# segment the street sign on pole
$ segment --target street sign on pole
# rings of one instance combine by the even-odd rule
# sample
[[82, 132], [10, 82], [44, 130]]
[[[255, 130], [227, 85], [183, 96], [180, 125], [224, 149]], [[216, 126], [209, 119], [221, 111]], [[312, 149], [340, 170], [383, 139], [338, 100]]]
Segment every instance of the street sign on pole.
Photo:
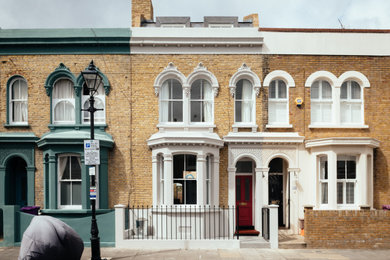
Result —
[[84, 153], [85, 165], [100, 165], [100, 147], [99, 140], [84, 140]]

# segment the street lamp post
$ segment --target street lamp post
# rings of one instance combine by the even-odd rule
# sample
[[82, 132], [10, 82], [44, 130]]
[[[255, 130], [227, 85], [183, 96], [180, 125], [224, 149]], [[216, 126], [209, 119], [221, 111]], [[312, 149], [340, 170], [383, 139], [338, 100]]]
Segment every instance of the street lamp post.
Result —
[[[82, 109], [82, 111], [88, 111], [90, 114], [90, 139], [94, 141], [94, 113], [97, 111], [103, 109], [96, 109], [94, 106], [94, 96], [98, 90], [99, 87], [102, 83], [102, 78], [99, 74], [92, 60], [89, 65], [88, 68], [81, 72], [87, 87], [89, 91], [89, 108], [85, 109]], [[100, 251], [100, 243], [99, 232], [96, 219], [96, 199], [90, 198], [90, 202], [92, 207], [91, 232], [91, 260], [101, 260]], [[95, 175], [91, 175], [90, 187], [95, 187], [96, 183], [95, 179]], [[89, 167], [96, 168], [96, 164]]]

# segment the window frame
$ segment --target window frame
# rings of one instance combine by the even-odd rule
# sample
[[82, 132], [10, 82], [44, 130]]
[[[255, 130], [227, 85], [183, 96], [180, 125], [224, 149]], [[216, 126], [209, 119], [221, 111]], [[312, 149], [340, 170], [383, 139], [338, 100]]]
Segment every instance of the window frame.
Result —
[[[334, 93], [334, 89], [332, 86], [331, 82], [330, 82], [325, 79], [318, 79], [312, 83], [310, 90], [311, 114], [311, 124], [316, 125], [325, 125], [332, 124], [334, 120], [334, 103], [333, 99]], [[331, 97], [329, 98], [324, 98], [323, 95], [323, 84], [324, 82], [328, 83], [330, 87], [331, 91]], [[320, 110], [321, 117], [319, 120], [318, 117], [314, 123], [313, 118], [313, 105], [319, 105], [320, 107], [319, 112]], [[329, 121], [325, 121], [323, 117], [324, 110], [323, 106], [329, 106], [330, 104], [330, 116], [331, 116]], [[313, 87], [318, 81], [318, 98], [313, 98], [312, 95], [313, 91]]]
[[[72, 209], [77, 210], [82, 209], [82, 196], [83, 198], [82, 192], [83, 188], [82, 171], [83, 164], [81, 162], [81, 154], [65, 153], [57, 155], [57, 184], [57, 188], [58, 194], [57, 192], [58, 200], [58, 209]], [[61, 194], [61, 183], [63, 182], [61, 178], [60, 168], [60, 162], [62, 157], [70, 157], [68, 158], [74, 157], [78, 158], [80, 161], [80, 175], [81, 179], [70, 179], [66, 181], [71, 183], [75, 182], [80, 183], [80, 190], [81, 188], [80, 195], [80, 204], [62, 205], [61, 200], [62, 199]], [[73, 200], [72, 194], [71, 196], [71, 200]]]
[[[272, 80], [269, 87], [268, 100], [268, 126], [276, 126], [281, 125], [288, 126], [289, 124], [289, 88], [285, 80], [281, 79], [276, 79]], [[285, 120], [283, 121], [272, 121], [270, 120], [271, 116], [270, 117], [271, 109], [271, 104], [280, 104], [284, 105], [284, 109], [283, 113], [285, 114]], [[280, 98], [279, 95], [279, 85], [282, 81], [285, 85], [285, 98]], [[270, 92], [271, 94], [271, 89], [274, 82], [275, 86], [275, 98], [272, 98]], [[275, 115], [276, 117], [276, 111], [274, 111]]]
[[[347, 80], [342, 83], [340, 90], [340, 112], [341, 110], [340, 117], [340, 124], [343, 125], [359, 125], [364, 124], [362, 120], [364, 115], [363, 112], [363, 99], [362, 101], [363, 93], [363, 89], [360, 85], [359, 83], [354, 80]], [[352, 121], [352, 106], [357, 104], [358, 106], [359, 104], [359, 112], [360, 120], [356, 122]], [[360, 95], [359, 99], [353, 99], [352, 96], [352, 82], [354, 82], [359, 86], [360, 90]], [[349, 122], [343, 121], [343, 118], [342, 113], [346, 110], [342, 108], [343, 104], [349, 106], [348, 111], [349, 111], [351, 120]], [[343, 98], [341, 97], [344, 84], [346, 84], [347, 90], [347, 98]]]
[[[327, 206], [329, 203], [329, 176], [328, 159], [327, 155], [322, 155], [318, 157], [319, 166], [319, 177], [318, 175], [319, 183], [319, 193], [320, 205], [322, 205]], [[326, 184], [326, 199], [325, 199], [323, 191], [323, 185], [321, 184]], [[322, 171], [324, 171], [324, 178], [322, 178]], [[323, 162], [324, 164], [321, 163]]]
[[[254, 125], [256, 121], [256, 109], [255, 105], [256, 105], [255, 99], [255, 95], [253, 85], [251, 81], [247, 79], [240, 79], [236, 84], [235, 92], [234, 97], [234, 125]], [[243, 102], [250, 102], [250, 120], [248, 121], [243, 122], [241, 118], [241, 121], [237, 121], [237, 112], [238, 114], [237, 107], [237, 102], [241, 102], [241, 108], [240, 113], [241, 111], [241, 116], [242, 118], [242, 111], [243, 113], [242, 106]], [[242, 98], [241, 99], [237, 99], [237, 91], [238, 87], [241, 87], [243, 92], [244, 86], [244, 82], [246, 81], [250, 83], [251, 95], [250, 99], [246, 99]], [[238, 86], [239, 82], [240, 84], [242, 81], [242, 86]]]
[[[189, 124], [194, 124], [198, 125], [203, 124], [212, 124], [214, 121], [214, 98], [213, 91], [211, 83], [207, 80], [203, 78], [199, 78], [194, 81], [191, 85], [189, 99]], [[210, 120], [208, 121], [192, 121], [193, 112], [192, 107], [192, 102], [200, 102], [201, 104], [201, 115], [204, 110], [204, 103], [209, 101], [210, 105], [211, 112], [210, 116]], [[199, 80], [200, 82], [200, 98], [198, 99], [193, 99], [192, 96], [192, 92], [195, 82], [196, 84]], [[205, 98], [205, 94], [202, 99], [202, 94], [204, 94], [204, 82], [206, 82], [209, 86], [209, 92], [210, 90], [209, 97], [211, 98], [207, 99]]]
[[[60, 77], [54, 82], [52, 92], [51, 98], [52, 108], [52, 124], [57, 125], [71, 125], [76, 124], [77, 113], [76, 108], [76, 101], [77, 97], [73, 82], [70, 78], [64, 77]], [[55, 113], [56, 106], [61, 103], [70, 103], [73, 107], [73, 114], [74, 120], [72, 121], [60, 121], [56, 120]], [[73, 98], [58, 98], [58, 99], [53, 97], [54, 93], [54, 89], [56, 88], [56, 84], [62, 80], [66, 80], [70, 82], [73, 93]]]
[[[175, 157], [179, 156], [183, 156], [183, 175], [185, 171], [186, 172], [192, 172], [194, 171], [189, 171], [186, 164], [187, 162], [187, 157], [190, 156], [195, 158], [195, 172], [197, 176], [198, 172], [197, 165], [198, 157], [197, 155], [184, 153], [185, 154], [174, 154], [172, 157], [173, 162], [172, 173], [172, 184], [173, 200], [172, 205], [182, 205], [186, 206], [191, 205], [198, 205], [198, 189], [199, 181], [198, 176], [193, 179], [187, 179], [187, 178], [183, 176], [183, 178], [175, 178], [174, 174], [176, 169], [175, 168]], [[187, 183], [190, 182], [194, 182], [195, 180], [195, 202], [193, 203], [188, 203], [186, 193], [187, 195]], [[175, 203], [175, 180], [177, 184], [178, 183], [183, 182], [183, 187], [184, 185], [182, 192], [183, 199], [183, 203]]]
[[[159, 101], [159, 122], [163, 124], [183, 124], [184, 122], [184, 99], [183, 86], [179, 80], [172, 78], [167, 78], [163, 83], [161, 87], [161, 91]], [[172, 120], [174, 119], [173, 112], [174, 102], [180, 103], [181, 101], [181, 113], [182, 121], [169, 121], [169, 115], [170, 114], [166, 115], [167, 119], [167, 121], [163, 121], [163, 119], [164, 115], [162, 114], [166, 111], [163, 111], [163, 103], [166, 102], [168, 108], [167, 112], [169, 113], [169, 107], [171, 107], [172, 112]], [[173, 92], [173, 81], [177, 81], [181, 86], [181, 98], [174, 98], [172, 94], [172, 98], [169, 97], [169, 93], [174, 93]], [[167, 99], [163, 99], [163, 93], [164, 91], [168, 91], [168, 97]]]
[[[99, 108], [97, 105], [97, 101], [100, 101], [103, 105], [102, 110], [96, 111], [94, 117], [94, 124], [97, 125], [105, 125], [106, 123], [106, 108], [105, 91], [103, 85], [100, 85], [97, 94], [94, 95], [95, 103], [95, 108]], [[81, 105], [83, 109], [86, 109], [84, 104], [88, 104], [88, 108], [89, 106], [89, 98], [90, 98], [89, 94], [87, 95], [84, 94], [84, 89], [86, 86], [84, 81], [83, 87], [82, 85]], [[82, 124], [86, 125], [90, 125], [90, 113], [87, 111], [81, 111], [81, 120]], [[96, 116], [100, 113], [104, 115], [102, 117]]]
[[[7, 101], [8, 107], [7, 105], [8, 110], [7, 119], [7, 124], [13, 126], [28, 126], [28, 84], [27, 80], [23, 77], [18, 75], [15, 75], [8, 80], [7, 85], [8, 85], [7, 89], [8, 95], [7, 94], [8, 103]], [[26, 88], [26, 98], [24, 99], [20, 99], [16, 100], [12, 98], [13, 91], [15, 82], [24, 81]], [[15, 102], [25, 103], [25, 117], [26, 117], [25, 121], [14, 121], [13, 119], [14, 115], [13, 104]], [[19, 91], [21, 90], [20, 83], [19, 84]]]
[[[339, 168], [337, 165], [336, 179], [336, 188], [337, 206], [340, 207], [354, 207], [356, 204], [356, 196], [357, 174], [357, 157], [353, 155], [339, 154], [337, 156], [337, 164], [342, 161], [343, 162], [344, 162], [345, 173], [344, 178], [338, 178], [339, 172]], [[348, 178], [348, 163], [349, 161], [353, 161], [355, 166], [355, 178]], [[349, 184], [353, 184], [353, 202], [348, 204], [347, 199], [347, 185]], [[343, 202], [339, 203], [338, 198], [339, 192], [338, 187], [339, 183], [342, 184], [342, 201]]]

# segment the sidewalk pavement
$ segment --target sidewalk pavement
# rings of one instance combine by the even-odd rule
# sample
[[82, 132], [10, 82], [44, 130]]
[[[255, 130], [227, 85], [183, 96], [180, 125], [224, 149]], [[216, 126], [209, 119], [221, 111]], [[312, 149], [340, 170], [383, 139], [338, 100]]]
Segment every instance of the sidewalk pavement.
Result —
[[[220, 250], [222, 249], [209, 250], [136, 250], [112, 248], [101, 248], [101, 254], [102, 258], [107, 257], [107, 259], [116, 260], [139, 259], [159, 259], [173, 260], [177, 259], [190, 260], [208, 259], [212, 260], [223, 259], [243, 259], [247, 260], [251, 259], [267, 259], [272, 260], [277, 259], [296, 260], [300, 259], [321, 260], [331, 259], [334, 260], [345, 260], [349, 259], [353, 260], [368, 259], [383, 260], [390, 259], [390, 250], [375, 250], [333, 249], [246, 249]], [[0, 248], [0, 260], [16, 260], [19, 253], [19, 247], [12, 247], [10, 248]], [[90, 259], [90, 248], [85, 248], [83, 253], [82, 260]]]

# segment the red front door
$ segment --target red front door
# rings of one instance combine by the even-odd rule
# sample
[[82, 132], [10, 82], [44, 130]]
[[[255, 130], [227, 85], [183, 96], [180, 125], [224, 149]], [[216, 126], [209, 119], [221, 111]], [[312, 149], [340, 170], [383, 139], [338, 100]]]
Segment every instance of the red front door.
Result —
[[238, 220], [239, 226], [253, 226], [252, 219], [252, 176], [236, 176], [236, 206], [238, 210], [239, 214], [238, 215]]

